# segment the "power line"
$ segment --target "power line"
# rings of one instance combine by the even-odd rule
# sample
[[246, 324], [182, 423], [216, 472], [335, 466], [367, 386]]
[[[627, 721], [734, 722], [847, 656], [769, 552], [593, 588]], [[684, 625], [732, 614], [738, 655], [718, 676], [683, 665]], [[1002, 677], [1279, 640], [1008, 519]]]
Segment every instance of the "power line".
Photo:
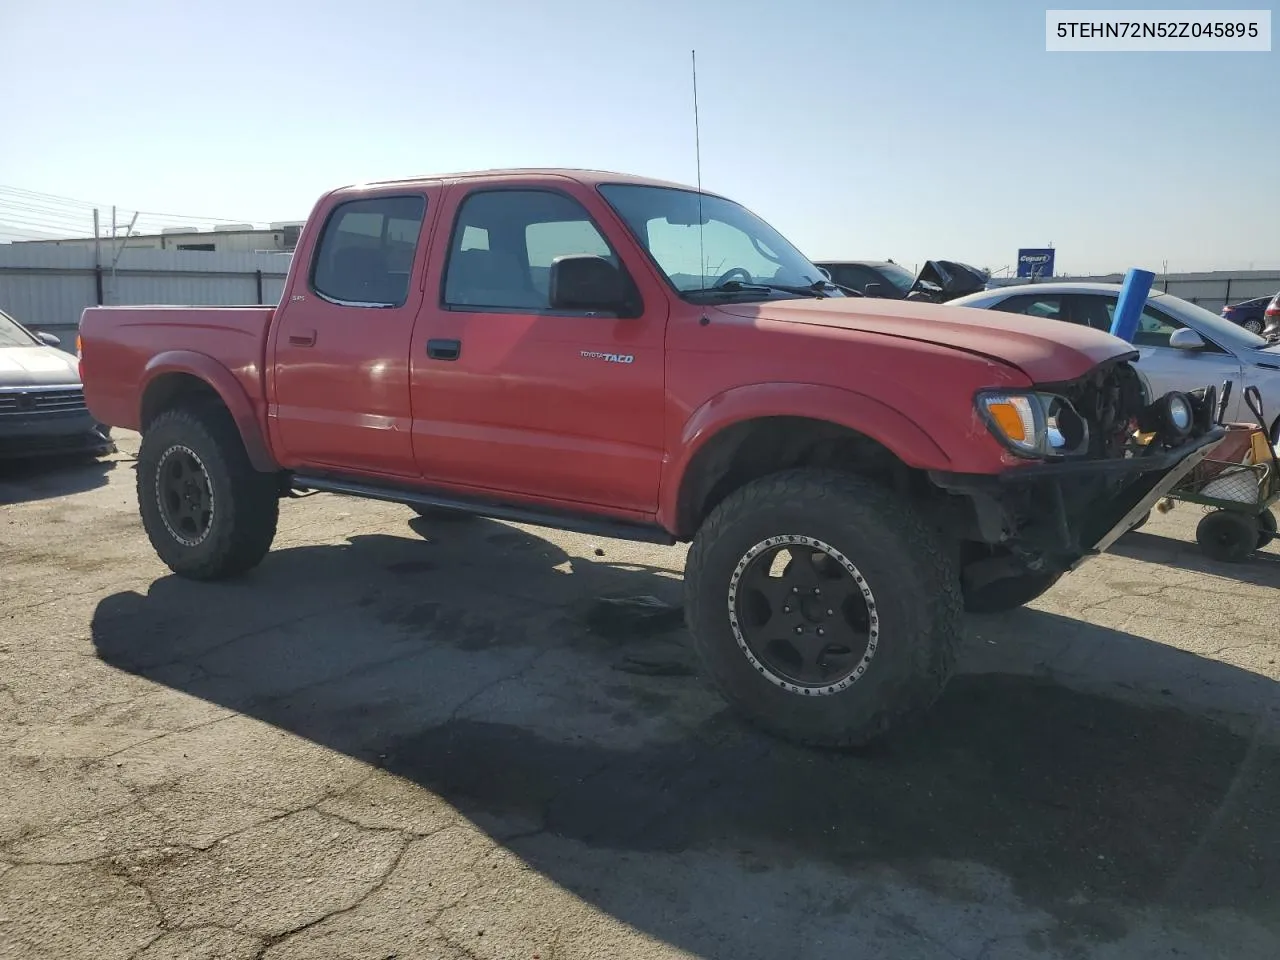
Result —
[[[108, 225], [109, 213], [114, 205], [94, 202], [7, 185], [0, 184], [0, 216], [7, 227], [5, 235], [20, 235], [28, 239], [67, 239], [93, 237], [93, 212], [99, 210], [101, 235], [108, 237], [112, 229]], [[189, 229], [196, 233], [201, 227], [242, 223], [256, 224], [254, 220], [151, 211], [134, 210], [116, 204], [115, 209], [117, 232], [122, 225], [127, 228], [132, 220], [134, 233], [158, 233], [167, 228]]]

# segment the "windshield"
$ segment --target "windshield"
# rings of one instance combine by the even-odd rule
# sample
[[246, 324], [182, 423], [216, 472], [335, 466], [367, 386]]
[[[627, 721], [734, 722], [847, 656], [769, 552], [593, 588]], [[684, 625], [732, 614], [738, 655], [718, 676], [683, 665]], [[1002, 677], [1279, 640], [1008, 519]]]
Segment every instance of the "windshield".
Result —
[[1228, 348], [1241, 349], [1253, 349], [1271, 346], [1267, 340], [1204, 308], [1171, 294], [1153, 292], [1150, 302], [1156, 306], [1164, 308], [1199, 328], [1211, 339]]
[[[729, 292], [759, 299], [767, 296], [788, 295], [788, 291], [751, 289], [745, 285], [760, 284], [807, 289], [827, 282], [821, 271], [773, 228], [739, 204], [717, 197], [701, 194], [701, 228], [699, 224], [699, 194], [686, 189], [616, 184], [600, 186], [600, 192], [617, 212], [678, 293], [695, 298], [718, 284], [729, 284], [729, 290], [716, 291], [717, 296]], [[828, 296], [842, 296], [833, 286], [822, 290]]]
[[915, 275], [906, 270], [896, 263], [884, 263], [877, 266], [878, 271], [888, 279], [901, 292], [905, 294], [911, 290], [915, 283]]
[[33, 338], [9, 316], [0, 311], [0, 347], [28, 347], [40, 343]]

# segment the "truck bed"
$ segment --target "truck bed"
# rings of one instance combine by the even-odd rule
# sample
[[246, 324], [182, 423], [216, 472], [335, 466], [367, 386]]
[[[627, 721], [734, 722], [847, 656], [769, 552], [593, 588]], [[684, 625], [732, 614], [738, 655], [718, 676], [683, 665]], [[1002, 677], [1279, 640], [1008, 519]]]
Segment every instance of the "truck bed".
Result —
[[99, 420], [128, 429], [140, 429], [143, 385], [182, 359], [188, 368], [193, 360], [201, 367], [219, 367], [239, 384], [260, 422], [265, 417], [263, 376], [266, 341], [275, 307], [255, 305], [210, 307], [152, 306], [91, 307], [83, 311], [80, 327], [81, 366], [87, 405]]

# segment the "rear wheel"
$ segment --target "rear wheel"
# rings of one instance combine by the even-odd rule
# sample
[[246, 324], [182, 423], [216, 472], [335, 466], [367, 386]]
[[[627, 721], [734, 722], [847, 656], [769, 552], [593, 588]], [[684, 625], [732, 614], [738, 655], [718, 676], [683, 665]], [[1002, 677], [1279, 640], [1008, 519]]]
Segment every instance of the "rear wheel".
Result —
[[1264, 328], [1263, 321], [1256, 319], [1251, 319], [1244, 322], [1241, 326], [1247, 331], [1256, 335], [1261, 335]]
[[141, 442], [137, 466], [137, 492], [142, 522], [155, 551], [172, 571], [189, 579], [214, 580], [237, 576], [257, 565], [270, 548], [277, 528], [279, 497], [276, 476], [256, 471], [250, 463], [236, 425], [225, 409], [208, 405], [199, 409], [181, 408], [163, 412], [148, 427]]
[[953, 669], [961, 628], [962, 606], [955, 569], [947, 551], [916, 514], [910, 503], [868, 480], [836, 472], [802, 469], [765, 477], [738, 490], [717, 506], [695, 537], [685, 569], [686, 616], [700, 659], [722, 694], [737, 711], [771, 733], [793, 741], [822, 746], [855, 746], [869, 742], [904, 720], [927, 709], [942, 691]]
[[1257, 547], [1260, 535], [1260, 525], [1258, 519], [1236, 511], [1218, 510], [1206, 515], [1198, 524], [1196, 534], [1198, 543], [1205, 554], [1211, 558], [1223, 562], [1240, 562], [1246, 560]]

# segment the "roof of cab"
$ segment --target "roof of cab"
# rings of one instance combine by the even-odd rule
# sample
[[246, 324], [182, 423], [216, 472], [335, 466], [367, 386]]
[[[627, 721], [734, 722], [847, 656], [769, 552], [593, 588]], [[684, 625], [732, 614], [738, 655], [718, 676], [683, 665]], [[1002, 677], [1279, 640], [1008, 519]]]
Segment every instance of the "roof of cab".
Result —
[[[697, 189], [686, 184], [619, 172], [571, 168], [505, 168], [474, 171], [435, 174], [399, 179], [366, 182], [349, 185], [339, 189], [377, 188], [391, 186], [410, 186], [429, 183], [470, 181], [527, 177], [555, 177], [567, 179], [589, 186], [595, 186], [608, 183], [621, 183], [691, 190]], [[708, 196], [718, 196], [704, 189], [702, 193]]]

